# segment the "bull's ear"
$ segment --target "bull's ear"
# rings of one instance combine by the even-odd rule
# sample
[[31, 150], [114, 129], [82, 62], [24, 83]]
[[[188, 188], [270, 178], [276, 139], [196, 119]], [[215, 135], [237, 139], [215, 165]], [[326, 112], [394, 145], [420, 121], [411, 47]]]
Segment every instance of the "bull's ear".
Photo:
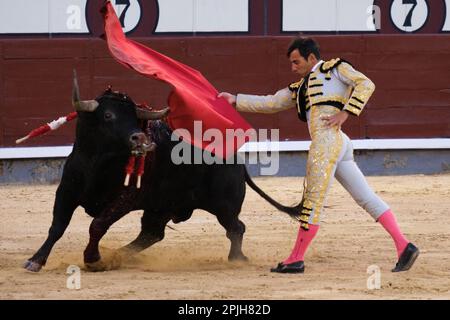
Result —
[[169, 106], [159, 111], [152, 111], [141, 108], [136, 107], [136, 111], [138, 119], [145, 120], [158, 120], [163, 118], [166, 117], [170, 110]]
[[96, 100], [92, 100], [82, 101], [80, 100], [80, 96], [76, 70], [74, 68], [73, 73], [73, 79], [72, 100], [72, 104], [76, 111], [93, 112], [97, 108], [99, 104]]

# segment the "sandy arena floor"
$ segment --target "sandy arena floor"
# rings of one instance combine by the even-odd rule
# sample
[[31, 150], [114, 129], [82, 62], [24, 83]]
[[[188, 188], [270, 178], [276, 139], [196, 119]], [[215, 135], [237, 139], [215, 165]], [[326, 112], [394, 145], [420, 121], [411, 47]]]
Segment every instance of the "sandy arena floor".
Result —
[[[450, 175], [422, 176], [368, 177], [369, 182], [383, 199], [391, 205], [406, 236], [420, 248], [421, 254], [411, 271], [394, 274], [390, 272], [396, 261], [395, 246], [382, 227], [372, 221], [368, 214], [358, 207], [338, 183], [333, 184], [321, 228], [306, 257], [306, 274], [284, 275], [270, 273], [269, 269], [288, 255], [296, 237], [298, 225], [283, 213], [278, 212], [249, 188], [240, 217], [247, 227], [243, 248], [250, 260], [248, 264], [231, 263], [227, 261], [229, 242], [215, 217], [206, 212], [197, 211], [189, 221], [179, 224], [168, 223], [177, 230], [167, 229], [165, 240], [135, 257], [125, 261], [121, 269], [107, 272], [91, 273], [83, 269], [82, 254], [88, 239], [88, 228], [91, 218], [78, 208], [65, 234], [55, 246], [45, 267], [36, 275], [21, 268], [22, 263], [38, 249], [45, 239], [50, 223], [56, 185], [34, 186], [0, 186], [0, 299], [450, 299]], [[113, 226], [101, 242], [104, 255], [134, 239], [140, 228], [140, 212], [132, 212]], [[294, 204], [300, 197], [302, 178], [287, 178], [267, 177], [254, 180], [274, 198], [287, 205]], [[81, 290], [71, 290], [66, 287], [67, 276], [66, 271], [69, 265], [81, 266]], [[381, 289], [368, 290], [367, 285], [368, 275], [367, 270], [371, 264], [381, 268]]]

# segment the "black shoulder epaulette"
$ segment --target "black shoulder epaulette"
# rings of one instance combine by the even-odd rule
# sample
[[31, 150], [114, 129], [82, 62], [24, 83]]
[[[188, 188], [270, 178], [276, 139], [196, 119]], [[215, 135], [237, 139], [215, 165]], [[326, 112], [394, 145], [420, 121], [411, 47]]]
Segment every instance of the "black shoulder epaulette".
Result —
[[292, 91], [298, 91], [299, 87], [300, 88], [304, 81], [304, 79], [299, 80], [301, 81], [295, 82], [294, 82], [288, 85], [289, 90]]

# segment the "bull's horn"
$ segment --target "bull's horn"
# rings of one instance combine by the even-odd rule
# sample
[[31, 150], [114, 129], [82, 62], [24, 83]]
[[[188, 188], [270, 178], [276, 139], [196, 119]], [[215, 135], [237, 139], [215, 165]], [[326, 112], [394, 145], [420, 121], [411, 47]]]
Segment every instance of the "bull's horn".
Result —
[[77, 78], [76, 70], [74, 68], [73, 73], [73, 79], [72, 100], [72, 104], [76, 110], [77, 111], [92, 112], [98, 107], [99, 103], [95, 100], [80, 101], [80, 97], [79, 88]]
[[171, 108], [167, 107], [163, 109], [158, 111], [154, 111], [146, 110], [142, 108], [136, 108], [136, 111], [138, 119], [145, 120], [157, 120], [163, 118], [169, 113], [170, 109]]

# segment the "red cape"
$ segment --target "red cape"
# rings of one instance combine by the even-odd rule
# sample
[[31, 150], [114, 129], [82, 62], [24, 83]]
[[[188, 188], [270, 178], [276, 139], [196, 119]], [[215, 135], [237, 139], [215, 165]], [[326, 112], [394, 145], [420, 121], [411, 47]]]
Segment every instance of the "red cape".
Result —
[[[219, 140], [214, 141], [214, 146], [208, 141], [203, 141], [203, 132], [209, 129], [219, 129], [225, 142], [226, 129], [241, 129], [245, 131], [252, 128], [224, 98], [217, 98], [218, 92], [203, 76], [200, 72], [192, 68], [153, 50], [125, 37], [119, 21], [112, 4], [108, 1], [102, 11], [104, 18], [105, 35], [108, 47], [113, 57], [120, 63], [127, 67], [132, 69], [145, 76], [170, 84], [173, 88], [168, 98], [168, 104], [170, 108], [168, 119], [169, 126], [173, 129], [187, 129], [191, 135], [183, 137], [185, 141], [203, 149], [213, 152], [217, 156], [225, 159], [234, 154], [249, 137], [244, 138], [241, 133], [241, 139], [234, 139], [234, 143], [229, 146]], [[202, 121], [202, 134], [194, 134], [194, 121]]]

